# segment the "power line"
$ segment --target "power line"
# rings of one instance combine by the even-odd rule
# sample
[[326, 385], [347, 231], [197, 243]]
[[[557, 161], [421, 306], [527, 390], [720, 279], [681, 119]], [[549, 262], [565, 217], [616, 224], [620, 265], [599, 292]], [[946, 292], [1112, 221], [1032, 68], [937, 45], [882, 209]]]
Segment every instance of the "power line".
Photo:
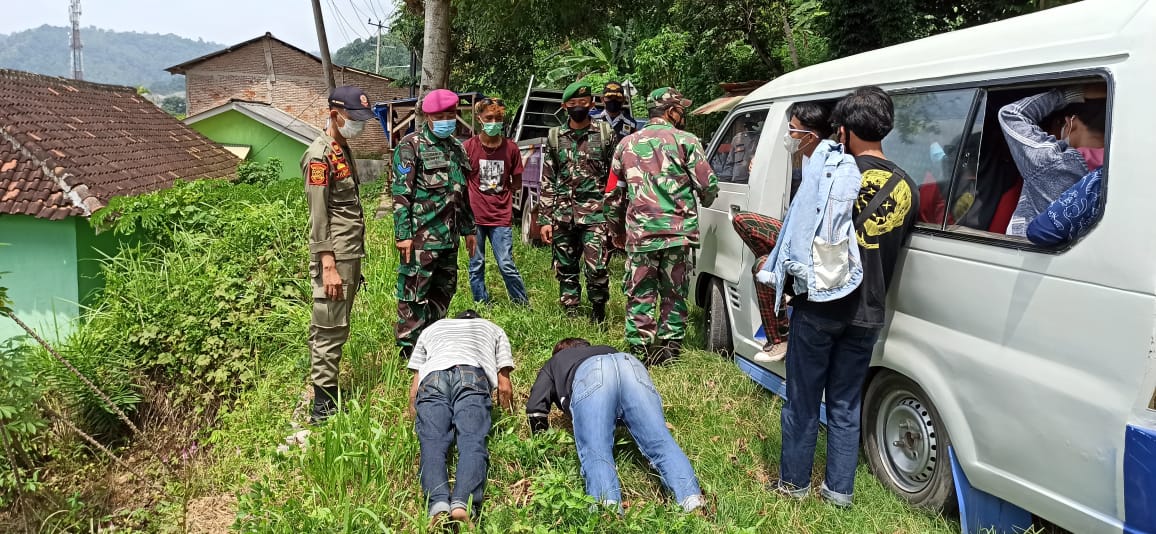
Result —
[[357, 6], [356, 0], [349, 0], [349, 4], [352, 8], [357, 17], [357, 21], [363, 18], [370, 18], [370, 17], [363, 15], [360, 10]]
[[367, 31], [359, 25], [354, 25], [349, 22], [341, 11], [337, 7], [335, 0], [329, 0], [339, 20], [360, 40], [364, 36], [367, 40], [373, 37], [365, 33], [361, 33], [361, 31]]
[[371, 0], [364, 0], [367, 6], [371, 12], [374, 18], [381, 19], [382, 17], [378, 14], [377, 10], [376, 3]]
[[[351, 41], [349, 38], [348, 34], [342, 26], [339, 19], [335, 16], [334, 18], [338, 29], [341, 33], [344, 39], [347, 43]], [[335, 5], [334, 0], [328, 0], [329, 4], [335, 15], [339, 15]]]

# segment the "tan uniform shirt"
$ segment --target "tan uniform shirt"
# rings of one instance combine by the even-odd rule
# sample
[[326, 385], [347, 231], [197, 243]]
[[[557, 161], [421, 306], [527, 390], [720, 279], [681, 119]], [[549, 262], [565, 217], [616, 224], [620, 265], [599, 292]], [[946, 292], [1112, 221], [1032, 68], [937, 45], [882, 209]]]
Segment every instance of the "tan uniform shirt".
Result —
[[332, 252], [336, 260], [346, 260], [364, 257], [364, 242], [365, 224], [359, 193], [359, 185], [353, 161], [347, 147], [343, 147], [327, 134], [322, 134], [308, 147], [301, 160], [301, 166], [305, 182], [305, 192], [309, 210], [309, 244], [310, 260], [317, 261], [321, 252]]

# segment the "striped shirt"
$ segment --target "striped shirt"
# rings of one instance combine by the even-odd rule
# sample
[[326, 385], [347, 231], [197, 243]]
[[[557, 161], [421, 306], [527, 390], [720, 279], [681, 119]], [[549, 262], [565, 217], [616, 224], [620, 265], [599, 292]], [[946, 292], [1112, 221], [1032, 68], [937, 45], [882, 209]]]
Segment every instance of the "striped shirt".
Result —
[[475, 318], [471, 319], [444, 319], [436, 321], [421, 333], [409, 360], [408, 368], [418, 372], [419, 383], [431, 372], [449, 369], [459, 365], [475, 366], [484, 369], [491, 389], [497, 387], [497, 370], [514, 367], [510, 344], [507, 336], [499, 326], [485, 319]]

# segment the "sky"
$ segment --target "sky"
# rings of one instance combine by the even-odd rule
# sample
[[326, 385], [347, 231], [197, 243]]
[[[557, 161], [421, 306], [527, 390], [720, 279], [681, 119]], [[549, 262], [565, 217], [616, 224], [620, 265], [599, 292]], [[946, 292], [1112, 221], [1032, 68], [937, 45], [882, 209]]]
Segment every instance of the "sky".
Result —
[[[315, 51], [319, 49], [310, 0], [196, 0], [175, 2], [159, 0], [81, 0], [81, 26], [122, 31], [169, 34], [230, 45], [270, 32], [277, 37], [306, 50]], [[331, 50], [336, 50], [354, 39], [376, 36], [376, 28], [366, 25], [367, 18], [387, 22], [393, 9], [394, 0], [320, 0]], [[0, 5], [13, 5], [32, 1], [39, 5], [34, 9], [3, 9], [4, 17], [0, 17], [0, 34], [8, 34], [44, 25], [69, 26], [69, 0], [0, 0]]]

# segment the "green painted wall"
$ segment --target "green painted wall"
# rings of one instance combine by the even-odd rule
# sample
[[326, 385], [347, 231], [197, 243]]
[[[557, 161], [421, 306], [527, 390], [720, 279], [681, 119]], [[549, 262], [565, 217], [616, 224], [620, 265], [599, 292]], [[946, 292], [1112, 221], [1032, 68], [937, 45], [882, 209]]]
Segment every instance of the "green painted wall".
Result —
[[120, 241], [135, 242], [132, 238], [116, 236], [111, 230], [97, 235], [91, 225], [88, 219], [80, 217], [69, 219], [75, 223], [78, 294], [82, 305], [91, 305], [98, 291], [104, 287], [104, 280], [101, 270], [101, 259], [115, 255]]
[[281, 177], [298, 179], [302, 176], [298, 163], [307, 146], [239, 112], [231, 110], [194, 123], [189, 126], [216, 142], [226, 144], [247, 145], [253, 148], [247, 158], [248, 161], [266, 161], [271, 157], [277, 157], [282, 163]]
[[[0, 242], [9, 244], [0, 248], [0, 272], [8, 272], [0, 277], [0, 284], [7, 287], [13, 310], [24, 322], [37, 329], [42, 336], [50, 340], [62, 340], [70, 333], [79, 314], [80, 290], [78, 283], [77, 222], [88, 225], [83, 219], [71, 218], [59, 221], [51, 221], [23, 215], [0, 215]], [[0, 340], [23, 333], [16, 324], [7, 318], [0, 318]]]

